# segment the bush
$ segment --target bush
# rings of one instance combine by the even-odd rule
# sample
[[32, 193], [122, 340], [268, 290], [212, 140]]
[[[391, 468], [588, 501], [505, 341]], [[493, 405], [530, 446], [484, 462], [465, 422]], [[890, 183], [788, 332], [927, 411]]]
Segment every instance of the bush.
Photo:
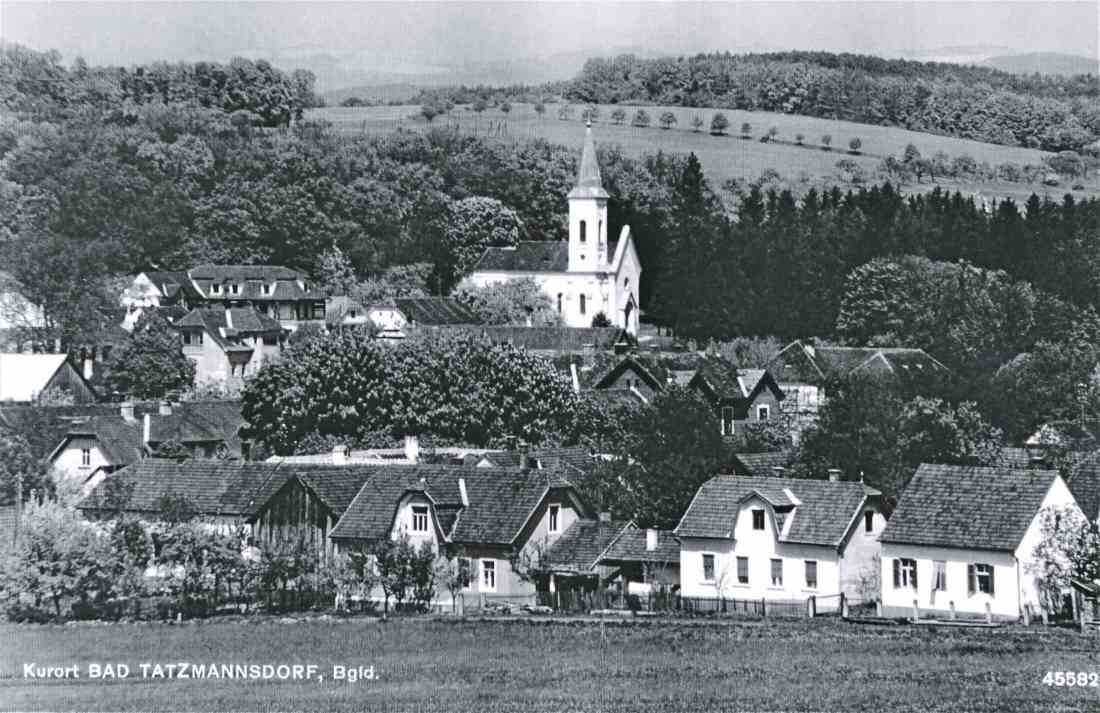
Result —
[[850, 153], [858, 155], [860, 151], [862, 144], [861, 140], [858, 138], [852, 138], [849, 142], [849, 149]]
[[644, 128], [649, 127], [651, 121], [648, 113], [643, 109], [639, 109], [635, 114], [632, 123], [633, 126]]
[[590, 325], [595, 328], [604, 328], [613, 326], [611, 322], [608, 318], [605, 313], [601, 311], [595, 314]]
[[740, 132], [743, 138], [748, 138], [751, 134], [751, 125], [747, 122], [743, 122], [740, 128]]
[[830, 151], [831, 149], [832, 138], [830, 134], [824, 134], [820, 140], [823, 150]]

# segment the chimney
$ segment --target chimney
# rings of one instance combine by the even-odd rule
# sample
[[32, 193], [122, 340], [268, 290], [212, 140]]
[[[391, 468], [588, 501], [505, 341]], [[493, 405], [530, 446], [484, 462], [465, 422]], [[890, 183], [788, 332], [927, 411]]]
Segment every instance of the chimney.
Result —
[[151, 414], [145, 412], [143, 419], [143, 444], [149, 444], [151, 432]]
[[775, 477], [783, 477], [785, 474], [786, 468], [782, 466], [775, 466], [771, 468], [771, 475]]
[[350, 450], [347, 446], [341, 445], [333, 447], [331, 455], [333, 465], [346, 465], [348, 461], [348, 457], [350, 454]]
[[159, 404], [158, 414], [162, 416], [168, 416], [172, 414], [172, 406], [171, 401], [166, 399], [162, 399]]
[[83, 378], [86, 380], [91, 380], [94, 376], [94, 360], [87, 357], [83, 361]]
[[829, 482], [837, 482], [841, 480], [841, 469], [837, 468], [831, 468], [827, 470]]
[[120, 405], [120, 413], [123, 420], [129, 423], [136, 421], [135, 414], [135, 407], [133, 401], [123, 401]]
[[580, 385], [576, 362], [570, 362], [570, 369], [572, 381], [573, 388], [575, 393], [580, 393]]
[[658, 537], [658, 533], [656, 529], [652, 528], [647, 528], [645, 532], [646, 536], [646, 551], [651, 552], [657, 550]]
[[601, 511], [598, 515], [598, 520], [601, 522], [611, 522], [611, 513], [607, 511]]
[[406, 461], [414, 464], [419, 462], [419, 440], [417, 435], [406, 435], [404, 438], [404, 451]]
[[1042, 469], [1046, 467], [1046, 460], [1043, 455], [1035, 454], [1029, 455], [1028, 466], [1031, 469]]
[[468, 497], [464, 478], [458, 478], [458, 484], [462, 505], [467, 508], [469, 505]]

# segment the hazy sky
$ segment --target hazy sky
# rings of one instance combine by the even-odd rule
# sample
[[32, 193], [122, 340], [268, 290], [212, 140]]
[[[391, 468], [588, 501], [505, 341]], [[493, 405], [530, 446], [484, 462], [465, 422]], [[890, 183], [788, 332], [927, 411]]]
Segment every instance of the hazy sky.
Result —
[[633, 48], [658, 53], [689, 53], [719, 49], [818, 49], [889, 53], [959, 46], [989, 45], [1023, 51], [1059, 51], [1096, 57], [1100, 23], [1097, 0], [1081, 2], [952, 2], [739, 2], [717, 3], [449, 3], [209, 2], [65, 3], [0, 0], [0, 37], [39, 49], [57, 48], [68, 61], [79, 54], [91, 63], [129, 64], [157, 59], [226, 59], [234, 55], [266, 56], [285, 66], [294, 57], [321, 53], [415, 71], [444, 65], [471, 64], [570, 53]]

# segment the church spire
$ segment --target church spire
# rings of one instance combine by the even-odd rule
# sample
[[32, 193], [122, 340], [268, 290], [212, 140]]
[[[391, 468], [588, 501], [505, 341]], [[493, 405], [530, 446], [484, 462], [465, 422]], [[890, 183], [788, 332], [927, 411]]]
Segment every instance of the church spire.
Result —
[[570, 193], [570, 197], [607, 198], [608, 194], [604, 191], [597, 157], [590, 119], [587, 123], [585, 138], [575, 187]]

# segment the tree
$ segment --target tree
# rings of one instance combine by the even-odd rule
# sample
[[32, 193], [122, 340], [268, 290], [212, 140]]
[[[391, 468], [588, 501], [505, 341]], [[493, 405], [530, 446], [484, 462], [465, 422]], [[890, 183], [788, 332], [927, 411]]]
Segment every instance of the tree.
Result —
[[669, 129], [677, 123], [677, 118], [674, 112], [670, 111], [666, 111], [661, 114], [659, 121], [662, 128], [666, 130]]
[[1060, 174], [1075, 178], [1081, 175], [1084, 170], [1084, 164], [1080, 155], [1075, 151], [1062, 151], [1055, 155], [1044, 158], [1045, 162], [1055, 171]]
[[437, 571], [437, 578], [443, 581], [444, 585], [451, 595], [453, 611], [457, 612], [457, 604], [458, 598], [462, 591], [471, 585], [472, 580], [471, 565], [472, 560], [466, 556], [465, 549], [458, 547], [453, 551], [451, 559], [440, 558], [441, 565]]
[[702, 117], [698, 112], [692, 115], [690, 122], [693, 132], [697, 133], [700, 132], [704, 125], [704, 121]]
[[30, 500], [33, 493], [40, 497], [49, 497], [54, 491], [54, 480], [49, 474], [47, 465], [36, 457], [29, 441], [17, 433], [7, 432], [0, 428], [0, 502], [11, 503], [16, 502], [16, 494], [21, 491], [23, 500]]
[[597, 105], [592, 104], [587, 106], [582, 113], [582, 120], [589, 122], [596, 122], [600, 116], [600, 111]]
[[418, 554], [407, 533], [403, 533], [396, 539], [387, 537], [381, 538], [371, 549], [378, 580], [384, 594], [384, 612], [388, 614], [390, 598], [394, 600], [396, 610], [402, 609], [405, 600], [412, 592], [417, 584], [417, 568]]
[[161, 399], [171, 392], [180, 392], [193, 384], [196, 364], [182, 353], [182, 340], [178, 333], [173, 330], [164, 316], [154, 309], [146, 309], [135, 326], [128, 341], [113, 351], [107, 363], [106, 386], [109, 391], [133, 399]]
[[592, 327], [597, 328], [604, 328], [613, 326], [605, 313], [601, 311], [596, 313], [593, 317], [591, 324]]
[[820, 142], [822, 143], [823, 150], [827, 151], [831, 150], [832, 136], [829, 134], [824, 134], [821, 138]]
[[1040, 538], [1032, 554], [1032, 560], [1028, 565], [1028, 573], [1035, 577], [1040, 595], [1040, 604], [1045, 612], [1055, 615], [1062, 610], [1064, 603], [1064, 592], [1070, 588], [1071, 579], [1076, 578], [1090, 583], [1100, 577], [1100, 535], [1095, 524], [1090, 522], [1076, 506], [1047, 506], [1040, 513]]
[[516, 245], [522, 237], [523, 227], [517, 214], [498, 200], [477, 196], [451, 202], [444, 237], [444, 252], [437, 264], [437, 281], [442, 291], [448, 291], [455, 282], [470, 271], [488, 247], [506, 247]]
[[540, 119], [542, 118], [546, 111], [546, 106], [541, 100], [534, 105], [533, 109]]
[[613, 122], [617, 125], [622, 125], [625, 121], [627, 115], [625, 109], [621, 107], [616, 107], [612, 112], [610, 116]]
[[800, 132], [795, 134], [795, 141], [796, 145], [801, 146], [804, 144], [805, 136], [803, 133]]
[[854, 137], [849, 142], [849, 150], [853, 155], [859, 155], [862, 144], [861, 139]]
[[331, 249], [321, 254], [314, 277], [316, 281], [329, 296], [350, 294], [357, 283], [357, 278], [353, 264], [345, 252], [337, 246], [333, 246]]
[[433, 105], [426, 104], [421, 106], [420, 113], [426, 120], [429, 124], [441, 113], [438, 107]]
[[638, 109], [634, 115], [632, 122], [632, 125], [636, 127], [647, 128], [650, 126], [650, 115], [643, 109]]
[[774, 141], [778, 135], [779, 131], [777, 127], [773, 126], [768, 129], [768, 141]]
[[560, 120], [567, 120], [571, 118], [574, 110], [573, 106], [569, 104], [565, 104], [559, 107], [558, 115]]
[[460, 284], [451, 296], [467, 306], [487, 324], [504, 325], [513, 325], [552, 326], [561, 324], [561, 316], [551, 299], [532, 278], [521, 278], [479, 287], [467, 282]]
[[510, 103], [505, 101], [500, 104], [500, 110], [505, 114], [510, 113], [512, 107]]
[[740, 128], [741, 137], [745, 139], [751, 137], [751, 124], [747, 122], [743, 122]]

